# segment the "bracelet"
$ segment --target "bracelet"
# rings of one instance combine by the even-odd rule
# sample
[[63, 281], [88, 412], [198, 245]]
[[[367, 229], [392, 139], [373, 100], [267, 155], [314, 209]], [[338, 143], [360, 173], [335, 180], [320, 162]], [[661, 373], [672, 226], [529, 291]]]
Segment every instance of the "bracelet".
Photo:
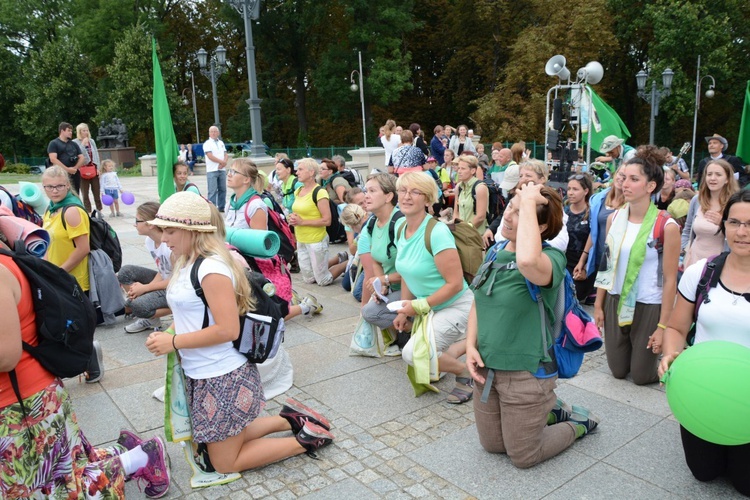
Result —
[[581, 253], [584, 253], [588, 255], [589, 253], [589, 252], [585, 250]]
[[667, 326], [661, 323], [657, 323], [657, 327], [662, 329], [666, 330]]
[[176, 337], [176, 333], [172, 338], [172, 345], [175, 352], [178, 350], [175, 344]]

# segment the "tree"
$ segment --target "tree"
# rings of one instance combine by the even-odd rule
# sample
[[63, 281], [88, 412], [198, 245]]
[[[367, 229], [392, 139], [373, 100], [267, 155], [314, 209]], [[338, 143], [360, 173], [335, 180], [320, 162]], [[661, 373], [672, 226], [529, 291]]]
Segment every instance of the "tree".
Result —
[[40, 50], [47, 43], [53, 41], [60, 35], [64, 35], [72, 25], [71, 7], [74, 0], [47, 0], [43, 1], [35, 0], [0, 0], [0, 37], [3, 41], [5, 47], [18, 54], [25, 56], [30, 53]]
[[94, 109], [94, 83], [89, 76], [91, 65], [87, 56], [81, 52], [79, 44], [75, 39], [65, 36], [48, 43], [38, 52], [32, 52], [28, 64], [22, 71], [22, 82], [23, 102], [16, 105], [20, 126], [30, 138], [32, 147], [37, 152], [46, 151], [46, 143], [57, 134], [58, 124], [63, 121], [69, 122], [74, 125], [90, 120]]

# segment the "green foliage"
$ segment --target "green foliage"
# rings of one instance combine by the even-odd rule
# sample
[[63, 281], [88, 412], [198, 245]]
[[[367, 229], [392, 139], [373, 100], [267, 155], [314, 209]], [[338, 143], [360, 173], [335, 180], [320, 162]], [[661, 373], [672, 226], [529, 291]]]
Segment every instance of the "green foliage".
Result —
[[11, 163], [6, 165], [3, 169], [3, 173], [10, 174], [31, 174], [31, 168], [29, 165], [21, 163]]
[[40, 147], [56, 136], [58, 124], [64, 120], [74, 125], [89, 120], [93, 113], [94, 83], [89, 75], [91, 67], [88, 57], [81, 52], [79, 43], [73, 38], [65, 36], [48, 43], [38, 52], [32, 52], [29, 62], [22, 71], [22, 84], [23, 100], [15, 106], [20, 128]]

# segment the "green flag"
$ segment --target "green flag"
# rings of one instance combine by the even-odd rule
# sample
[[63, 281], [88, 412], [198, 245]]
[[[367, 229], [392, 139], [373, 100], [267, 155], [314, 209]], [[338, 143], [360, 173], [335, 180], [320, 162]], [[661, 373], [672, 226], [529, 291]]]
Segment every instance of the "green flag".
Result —
[[750, 81], [748, 81], [746, 91], [741, 123], [739, 131], [738, 143], [736, 151], [736, 155], [742, 159], [744, 164], [750, 163]]
[[[593, 107], [592, 112], [591, 149], [598, 150], [605, 138], [610, 135], [614, 135], [622, 139], [626, 139], [631, 136], [630, 132], [615, 110], [600, 98], [591, 87], [587, 87], [591, 92]], [[581, 142], [585, 144], [589, 140], [588, 127], [589, 114], [588, 107], [588, 98], [583, 98], [581, 108]]]
[[153, 114], [154, 132], [157, 162], [157, 177], [159, 197], [161, 202], [175, 192], [173, 181], [172, 168], [178, 157], [178, 146], [174, 131], [164, 83], [156, 50], [156, 41], [152, 38], [153, 89]]

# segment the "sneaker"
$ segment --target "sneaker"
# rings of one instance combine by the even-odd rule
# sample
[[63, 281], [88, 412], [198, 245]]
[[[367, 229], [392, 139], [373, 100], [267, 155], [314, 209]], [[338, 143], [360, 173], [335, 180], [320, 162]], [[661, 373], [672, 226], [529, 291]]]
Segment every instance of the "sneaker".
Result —
[[334, 436], [326, 429], [316, 424], [309, 421], [306, 421], [301, 429], [296, 435], [297, 442], [306, 450], [308, 455], [316, 459], [315, 451], [329, 444], [334, 440]]
[[116, 215], [117, 217], [121, 217], [121, 213], [119, 212], [117, 212]]
[[148, 498], [159, 498], [164, 496], [168, 492], [171, 482], [169, 457], [166, 451], [165, 444], [161, 438], [155, 437], [145, 442], [141, 445], [141, 449], [148, 455], [148, 464], [134, 473], [133, 478], [146, 483], [144, 492]]
[[400, 357], [402, 352], [400, 347], [399, 346], [395, 344], [390, 344], [385, 350], [384, 355], [388, 357]]
[[348, 261], [349, 257], [348, 252], [344, 251], [340, 252], [339, 251], [337, 255], [338, 259], [338, 262], [341, 263]]
[[93, 348], [92, 355], [88, 369], [85, 376], [86, 383], [94, 383], [98, 382], [102, 379], [104, 374], [103, 355], [100, 343], [96, 339], [93, 343]]
[[585, 407], [573, 405], [572, 408], [572, 412], [569, 418], [570, 422], [580, 425], [584, 427], [584, 435], [588, 434], [596, 429], [600, 421], [600, 419], [594, 415], [587, 409]]
[[291, 425], [293, 434], [297, 435], [302, 429], [307, 421], [324, 428], [329, 431], [331, 427], [330, 421], [317, 412], [302, 403], [289, 397], [279, 413], [279, 416], [287, 420]]
[[132, 450], [143, 443], [142, 439], [134, 433], [128, 430], [122, 429], [116, 443], [124, 447], [128, 450]]
[[290, 302], [291, 306], [298, 305], [299, 305], [302, 299], [300, 297], [298, 293], [294, 290], [292, 290], [292, 298]]
[[126, 333], [136, 333], [148, 330], [153, 330], [153, 329], [161, 326], [161, 321], [158, 319], [141, 318], [130, 324], [126, 326], [125, 329]]
[[301, 301], [310, 307], [311, 314], [320, 314], [323, 309], [323, 305], [319, 303], [315, 296], [310, 294], [306, 294]]
[[555, 405], [548, 415], [548, 425], [552, 425], [570, 420], [572, 412], [571, 406], [559, 398], [558, 397]]

